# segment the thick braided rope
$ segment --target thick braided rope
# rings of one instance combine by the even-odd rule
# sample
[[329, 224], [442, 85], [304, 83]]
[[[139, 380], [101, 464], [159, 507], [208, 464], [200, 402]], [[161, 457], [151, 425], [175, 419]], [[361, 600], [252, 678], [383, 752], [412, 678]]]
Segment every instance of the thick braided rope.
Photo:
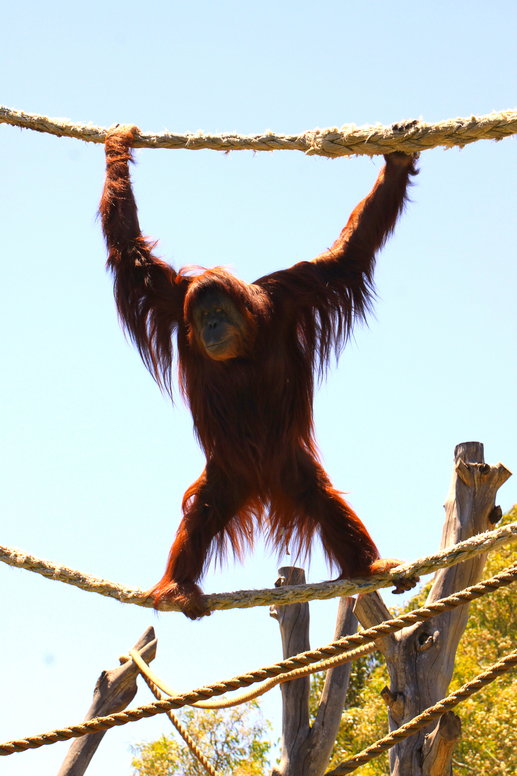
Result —
[[[228, 699], [224, 698], [217, 701], [199, 701], [190, 705], [197, 708], [210, 709], [224, 709], [241, 705], [255, 699], [269, 691], [278, 685], [314, 674], [319, 672], [326, 671], [370, 654], [378, 649], [376, 643], [371, 643], [306, 667], [297, 669], [288, 673], [270, 679], [260, 684], [254, 689]], [[177, 695], [177, 691], [172, 688], [156, 675], [137, 650], [133, 649], [128, 653], [138, 667], [140, 672], [151, 688], [151, 684], [162, 691], [166, 696], [171, 697]]]
[[[309, 155], [317, 155], [329, 157], [384, 154], [396, 151], [414, 153], [440, 146], [463, 146], [481, 139], [499, 140], [517, 133], [517, 110], [490, 113], [484, 116], [449, 119], [432, 125], [420, 120], [408, 129], [396, 128], [405, 124], [386, 127], [381, 124], [357, 127], [353, 124], [309, 131], [296, 135], [277, 135], [269, 130], [261, 134], [244, 136], [234, 133], [214, 135], [202, 133], [173, 134], [167, 131], [160, 134], [139, 132], [134, 143], [134, 147], [182, 149], [210, 149], [226, 152], [236, 150], [271, 151], [276, 150], [297, 150]], [[69, 120], [26, 113], [0, 105], [0, 122], [55, 135], [72, 137], [90, 142], [104, 143], [108, 129], [84, 123], [73, 123]]]
[[[168, 711], [167, 715], [178, 732], [185, 742], [192, 754], [201, 764], [206, 771], [212, 776], [219, 776], [218, 772], [213, 767], [179, 719], [172, 711]], [[147, 672], [140, 667], [140, 661], [146, 665], [137, 650], [131, 650], [130, 655], [137, 664], [143, 677], [149, 688], [158, 700], [164, 700], [164, 696], [156, 685], [147, 674]], [[138, 655], [139, 660], [135, 661], [135, 654]]]
[[517, 564], [514, 564], [503, 572], [487, 580], [432, 604], [387, 621], [356, 634], [342, 638], [324, 647], [302, 653], [267, 667], [234, 677], [187, 693], [179, 694], [167, 699], [103, 717], [99, 717], [76, 725], [50, 731], [46, 733], [0, 744], [0, 756], [35, 748], [118, 726], [147, 717], [153, 716], [235, 690], [286, 673], [344, 652], [400, 630], [415, 623], [424, 621], [435, 615], [469, 602], [501, 587], [510, 584], [517, 579]]
[[436, 718], [442, 715], [472, 695], [478, 692], [484, 687], [517, 665], [517, 648], [496, 663], [489, 669], [481, 673], [472, 680], [464, 685], [458, 690], [445, 698], [390, 734], [348, 760], [341, 763], [334, 769], [327, 772], [324, 776], [339, 776], [353, 771], [381, 754], [420, 729]]
[[[284, 586], [272, 589], [238, 591], [231, 593], [212, 594], [203, 596], [203, 603], [211, 610], [224, 610], [271, 605], [284, 605], [312, 600], [323, 600], [370, 592], [378, 589], [392, 586], [396, 580], [414, 576], [422, 576], [467, 560], [510, 543], [517, 541], [517, 523], [512, 523], [476, 536], [438, 552], [399, 566], [388, 574], [375, 575], [368, 578], [292, 586]], [[98, 578], [53, 562], [41, 559], [17, 549], [0, 545], [0, 561], [14, 567], [21, 568], [37, 573], [49, 579], [59, 581], [127, 603], [153, 608], [153, 601], [148, 594], [138, 588], [130, 588], [104, 579]], [[179, 607], [173, 602], [162, 601], [157, 608], [167, 611], [179, 611]]]

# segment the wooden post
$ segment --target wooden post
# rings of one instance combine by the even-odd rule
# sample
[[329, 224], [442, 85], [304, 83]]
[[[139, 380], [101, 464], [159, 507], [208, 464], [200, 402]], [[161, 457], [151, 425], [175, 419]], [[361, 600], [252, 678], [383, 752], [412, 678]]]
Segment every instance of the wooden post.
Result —
[[[390, 730], [394, 730], [446, 696], [452, 675], [457, 647], [468, 621], [469, 605], [464, 605], [383, 639], [378, 645], [385, 656], [390, 677], [390, 688], [382, 693], [387, 704]], [[501, 464], [491, 466], [484, 463], [483, 445], [475, 441], [456, 446], [451, 486], [445, 504], [446, 515], [441, 544], [442, 549], [490, 529], [500, 516], [500, 510], [494, 506], [497, 490], [512, 474]], [[390, 750], [391, 776], [450, 776], [452, 750], [460, 734], [461, 725], [458, 717], [450, 712], [446, 717], [432, 723]], [[426, 603], [431, 603], [480, 581], [486, 560], [485, 555], [437, 572]], [[364, 627], [369, 627], [391, 617], [378, 592], [360, 596], [354, 611]]]
[[[137, 685], [136, 681], [139, 671], [132, 659], [118, 667], [111, 670], [102, 672], [96, 684], [93, 701], [84, 721], [122, 711], [126, 708], [133, 699], [137, 691]], [[74, 740], [60, 769], [58, 776], [83, 776], [106, 731], [100, 731]], [[157, 645], [154, 628], [150, 626], [135, 645], [134, 649], [138, 650], [145, 661], [149, 663], [155, 658]]]
[[[309, 722], [309, 704], [310, 678], [304, 677], [281, 685], [283, 707], [282, 748], [280, 765], [272, 770], [272, 776], [322, 776], [327, 768], [335, 742], [345, 701], [351, 669], [351, 663], [331, 669], [327, 673], [316, 718], [311, 726]], [[272, 616], [280, 622], [284, 659], [310, 648], [309, 635], [309, 603], [299, 603], [285, 606], [271, 606], [270, 611]], [[357, 628], [357, 621], [353, 613], [353, 598], [340, 598], [334, 639], [354, 633]], [[301, 569], [290, 567], [279, 568], [280, 577], [274, 585], [301, 584], [305, 583], [305, 572]]]
[[[278, 774], [284, 776], [294, 776], [293, 766], [298, 759], [297, 755], [307, 739], [310, 731], [309, 718], [309, 704], [310, 682], [309, 676], [281, 684], [282, 700], [282, 746], [281, 759]], [[309, 604], [305, 602], [284, 606], [270, 606], [270, 615], [279, 621], [284, 659], [310, 649], [309, 630], [310, 619]], [[275, 582], [276, 586], [305, 584], [305, 573], [303, 569], [294, 567], [281, 567], [279, 571], [279, 579]]]

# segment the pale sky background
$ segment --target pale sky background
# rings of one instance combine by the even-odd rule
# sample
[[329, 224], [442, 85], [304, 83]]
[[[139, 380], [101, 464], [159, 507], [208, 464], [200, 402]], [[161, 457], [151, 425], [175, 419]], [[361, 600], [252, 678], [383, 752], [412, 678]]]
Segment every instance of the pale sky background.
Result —
[[[133, 122], [145, 131], [294, 132], [347, 123], [383, 123], [421, 117], [428, 122], [516, 107], [517, 72], [515, 46], [517, 7], [514, 2], [290, 2], [96, 2], [23, 2], [5, 4], [1, 15], [0, 102], [11, 108], [100, 125]], [[1, 333], [0, 543], [118, 582], [147, 589], [161, 577], [180, 516], [181, 495], [204, 467], [187, 410], [162, 396], [118, 326], [96, 212], [104, 178], [104, 147], [0, 125]], [[455, 444], [473, 439], [485, 443], [486, 461], [517, 469], [516, 376], [516, 139], [499, 142], [482, 141], [460, 150], [425, 151], [410, 205], [378, 262], [376, 316], [356, 336], [316, 397], [315, 413], [321, 455], [336, 487], [344, 491], [383, 552], [411, 560], [438, 549]], [[0, 564], [2, 605], [0, 742], [82, 721], [100, 671], [112, 668], [151, 623], [158, 634], [158, 656], [152, 668], [171, 685], [185, 691], [281, 659], [279, 628], [266, 608], [217, 613], [201, 622], [126, 605]], [[176, 264], [228, 265], [246, 281], [318, 254], [334, 241], [352, 209], [373, 186], [382, 160], [305, 158], [300, 152], [232, 153], [145, 150], [138, 153], [134, 180], [143, 231], [160, 239], [159, 254]], [[130, 773], [130, 744], [171, 732], [164, 715], [109, 731], [90, 765], [89, 776]], [[258, 547], [245, 564], [206, 575], [205, 592], [272, 586], [281, 563]], [[1, 774], [56, 774], [70, 744], [62, 743], [1, 759]], [[311, 605], [313, 647], [332, 640], [336, 601]], [[280, 736], [280, 689], [264, 699], [263, 710]], [[315, 548], [309, 581], [329, 578], [319, 548]], [[499, 502], [506, 511], [517, 499], [517, 479], [502, 487]], [[151, 694], [143, 686], [134, 703], [148, 703]], [[401, 603], [388, 592], [388, 605]]]

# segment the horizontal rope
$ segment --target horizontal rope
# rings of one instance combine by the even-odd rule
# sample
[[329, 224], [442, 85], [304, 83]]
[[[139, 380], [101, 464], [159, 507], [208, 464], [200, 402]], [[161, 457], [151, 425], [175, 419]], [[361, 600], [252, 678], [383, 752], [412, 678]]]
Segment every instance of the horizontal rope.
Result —
[[214, 697], [278, 676], [334, 656], [342, 654], [364, 644], [373, 642], [382, 637], [397, 632], [410, 625], [427, 620], [437, 614], [456, 608], [499, 588], [512, 583], [517, 579], [517, 563], [503, 572], [453, 595], [429, 605], [384, 622], [360, 633], [344, 637], [321, 648], [308, 651], [251, 672], [186, 693], [175, 695], [167, 699], [109, 715], [92, 719], [77, 725], [56, 729], [46, 733], [10, 741], [0, 745], [0, 757], [36, 748], [133, 722]]
[[[297, 150], [309, 155], [332, 157], [359, 155], [370, 156], [398, 151], [409, 153], [415, 153], [439, 146], [463, 146], [482, 139], [500, 140], [517, 133], [517, 110], [492, 112], [488, 115], [451, 119], [429, 124], [421, 120], [388, 126], [378, 124], [357, 127], [353, 124], [322, 129], [317, 128], [297, 135], [278, 135], [271, 131], [253, 135], [241, 135], [234, 133], [215, 135], [200, 132], [183, 134], [138, 132], [133, 145], [138, 148], [159, 148], [196, 150], [209, 149], [225, 152], [239, 150], [268, 151], [281, 150]], [[76, 138], [87, 142], [104, 143], [108, 128], [82, 123], [73, 123], [67, 119], [42, 116], [0, 106], [0, 122], [45, 133]]]
[[[246, 590], [229, 593], [203, 595], [202, 600], [209, 610], [224, 610], [271, 605], [284, 605], [312, 600], [324, 600], [355, 595], [393, 586], [397, 580], [428, 574], [470, 559], [478, 555], [517, 541], [517, 523], [511, 523], [493, 531], [483, 533], [438, 552], [399, 566], [388, 574], [376, 575], [363, 579], [345, 580], [258, 590]], [[62, 565], [35, 557], [18, 549], [0, 545], [0, 561], [8, 565], [38, 573], [46, 578], [72, 585], [89, 592], [94, 592], [127, 603], [153, 608], [153, 601], [148, 594], [138, 588], [128, 587], [72, 569]], [[179, 611], [179, 607], [173, 602], [161, 601], [158, 609], [165, 611]]]

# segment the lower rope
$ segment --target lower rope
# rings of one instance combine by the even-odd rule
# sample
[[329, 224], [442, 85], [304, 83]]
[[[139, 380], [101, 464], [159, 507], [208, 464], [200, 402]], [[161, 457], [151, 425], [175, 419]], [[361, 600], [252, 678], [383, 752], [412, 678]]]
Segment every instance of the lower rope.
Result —
[[[300, 668], [283, 675], [269, 679], [261, 684], [256, 688], [229, 699], [224, 698], [218, 701], [200, 701], [189, 705], [196, 708], [211, 709], [224, 709], [241, 705], [255, 699], [281, 684], [316, 673], [326, 671], [370, 654], [378, 649], [376, 643], [374, 642], [314, 664], [304, 668]], [[140, 672], [149, 686], [153, 685], [163, 691], [165, 695], [171, 697], [177, 695], [177, 691], [173, 689], [154, 673], [150, 667], [143, 659], [137, 650], [133, 649], [128, 653], [130, 657], [135, 662]]]
[[[229, 700], [225, 699], [216, 702], [206, 701], [200, 701], [191, 705], [196, 708], [213, 709], [223, 709], [233, 707], [253, 700], [279, 684], [283, 683], [334, 667], [366, 655], [376, 650], [376, 644], [370, 644], [303, 669], [298, 669], [283, 676], [271, 679], [264, 683], [254, 690], [249, 691]], [[161, 692], [162, 688], [167, 695], [171, 696], [177, 693], [170, 688], [153, 672], [137, 650], [133, 649], [128, 653], [138, 667], [141, 675], [154, 695], [159, 700], [163, 700], [166, 696]], [[219, 776], [218, 772], [212, 766], [177, 716], [170, 710], [167, 715], [193, 755], [211, 776]]]
[[517, 564], [514, 564], [503, 572], [487, 580], [446, 598], [353, 635], [342, 638], [322, 648], [308, 651], [266, 667], [187, 693], [175, 695], [167, 699], [103, 717], [99, 717], [73, 726], [57, 729], [43, 734], [7, 742], [0, 745], [0, 757], [32, 749], [122, 725], [159, 714], [233, 691], [272, 677], [277, 677], [337, 655], [341, 655], [352, 648], [373, 642], [382, 637], [398, 631], [417, 622], [422, 622], [441, 612], [456, 608], [499, 588], [512, 583], [517, 579]]
[[461, 687], [458, 691], [451, 694], [390, 734], [330, 771], [326, 772], [325, 776], [339, 776], [353, 771], [373, 759], [419, 730], [433, 720], [442, 715], [472, 695], [478, 692], [484, 687], [517, 665], [517, 649], [496, 663], [492, 667]]

